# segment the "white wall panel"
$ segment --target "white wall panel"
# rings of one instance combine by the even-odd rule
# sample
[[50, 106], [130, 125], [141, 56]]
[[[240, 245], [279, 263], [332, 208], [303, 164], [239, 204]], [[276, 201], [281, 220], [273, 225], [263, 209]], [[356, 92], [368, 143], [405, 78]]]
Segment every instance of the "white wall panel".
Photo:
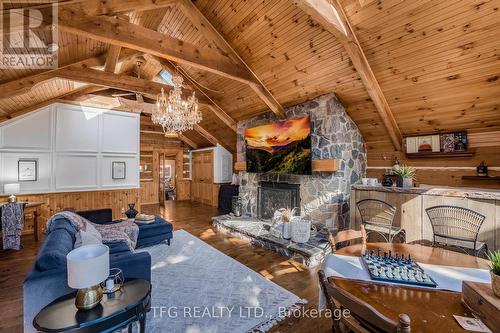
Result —
[[[101, 166], [101, 174], [102, 186], [107, 188], [112, 187], [135, 187], [139, 186], [139, 175], [137, 171], [139, 163], [137, 157], [123, 156], [103, 156]], [[126, 162], [126, 179], [112, 179], [112, 162]]]
[[83, 109], [78, 107], [63, 105], [58, 105], [56, 108], [57, 115], [56, 122], [56, 150], [60, 152], [64, 151], [71, 152], [93, 152], [97, 153], [99, 149], [99, 128], [100, 110], [88, 108]]
[[[58, 103], [46, 108], [35, 111], [26, 116], [15, 119], [0, 126], [0, 186], [6, 183], [17, 182], [17, 167], [19, 159], [36, 159], [38, 163], [38, 179], [34, 182], [21, 182], [21, 190], [24, 193], [68, 191], [139, 187], [139, 130], [140, 122], [139, 115], [106, 110]], [[126, 180], [113, 180], [111, 174], [111, 165], [113, 161], [126, 161]]]
[[97, 174], [98, 163], [97, 156], [87, 155], [89, 156], [79, 155], [57, 155], [55, 159], [55, 185], [57, 190], [80, 189], [98, 189], [98, 172]]
[[[49, 191], [51, 187], [52, 159], [50, 153], [2, 153], [1, 163], [2, 181], [2, 191], [3, 189], [3, 184], [14, 183], [20, 183], [22, 193], [23, 192], [28, 192]], [[37, 161], [38, 169], [36, 181], [26, 181], [18, 182], [18, 160], [33, 159]]]
[[121, 113], [105, 113], [102, 115], [103, 119], [102, 142], [102, 152], [107, 153], [113, 152], [116, 153], [124, 153], [137, 154], [139, 147], [139, 125], [138, 116], [133, 114], [129, 115]]
[[49, 107], [32, 114], [30, 114], [20, 119], [20, 121], [14, 121], [9, 123], [2, 127], [1, 131], [2, 135], [2, 148], [15, 149], [26, 149], [49, 150], [51, 147], [51, 109]]

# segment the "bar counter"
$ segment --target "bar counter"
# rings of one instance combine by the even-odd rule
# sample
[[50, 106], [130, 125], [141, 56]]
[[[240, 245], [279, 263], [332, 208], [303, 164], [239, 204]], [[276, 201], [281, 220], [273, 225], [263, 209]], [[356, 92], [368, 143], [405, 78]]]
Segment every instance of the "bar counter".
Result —
[[433, 235], [432, 226], [424, 209], [439, 205], [449, 205], [469, 208], [485, 216], [486, 218], [479, 232], [478, 240], [487, 242], [489, 250], [500, 249], [500, 190], [496, 190], [472, 188], [457, 188], [438, 186], [427, 186], [407, 188], [357, 185], [352, 185], [350, 220], [351, 227], [357, 228], [361, 223], [361, 219], [355, 203], [367, 198], [382, 200], [396, 207], [396, 213], [393, 225], [401, 226], [406, 230], [406, 242], [417, 242], [423, 240], [432, 241]]

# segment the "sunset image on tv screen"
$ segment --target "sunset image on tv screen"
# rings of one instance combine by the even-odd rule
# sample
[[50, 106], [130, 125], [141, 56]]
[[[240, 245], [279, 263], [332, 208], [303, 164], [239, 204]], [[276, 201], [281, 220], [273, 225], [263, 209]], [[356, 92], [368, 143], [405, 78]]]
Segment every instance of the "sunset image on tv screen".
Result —
[[245, 131], [247, 170], [249, 172], [277, 173], [282, 174], [311, 174], [311, 167], [312, 159], [311, 155], [310, 118], [307, 116], [299, 118], [282, 121], [247, 129]]

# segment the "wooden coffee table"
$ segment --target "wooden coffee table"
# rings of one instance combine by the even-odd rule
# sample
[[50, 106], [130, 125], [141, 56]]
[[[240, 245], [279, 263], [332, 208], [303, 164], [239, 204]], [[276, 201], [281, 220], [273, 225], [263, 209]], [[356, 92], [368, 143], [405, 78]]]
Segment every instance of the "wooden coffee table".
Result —
[[[454, 319], [453, 315], [472, 317], [471, 312], [466, 309], [461, 300], [463, 295], [459, 292], [454, 292], [407, 286], [394, 285], [340, 278], [330, 277], [328, 281], [334, 281], [336, 285], [372, 306], [382, 314], [396, 321], [401, 313], [410, 315], [412, 332], [466, 332]], [[386, 252], [390, 250], [394, 253], [411, 254], [412, 259], [418, 262], [431, 264], [475, 268], [488, 269], [488, 262], [483, 259], [443, 249], [419, 245], [380, 243], [367, 243], [367, 251], [381, 249]], [[340, 249], [335, 253], [340, 255], [361, 256], [362, 252], [362, 244], [357, 244]]]

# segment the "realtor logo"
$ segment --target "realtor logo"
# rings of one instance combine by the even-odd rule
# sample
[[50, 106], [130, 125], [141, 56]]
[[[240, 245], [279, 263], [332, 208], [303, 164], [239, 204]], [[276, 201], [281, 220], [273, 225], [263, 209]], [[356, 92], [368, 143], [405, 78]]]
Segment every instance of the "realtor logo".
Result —
[[14, 0], [6, 1], [0, 0], [0, 68], [7, 69], [53, 69], [58, 67], [58, 45], [57, 22], [58, 8], [56, 0], [34, 0], [30, 1]]

